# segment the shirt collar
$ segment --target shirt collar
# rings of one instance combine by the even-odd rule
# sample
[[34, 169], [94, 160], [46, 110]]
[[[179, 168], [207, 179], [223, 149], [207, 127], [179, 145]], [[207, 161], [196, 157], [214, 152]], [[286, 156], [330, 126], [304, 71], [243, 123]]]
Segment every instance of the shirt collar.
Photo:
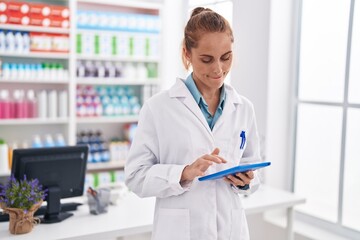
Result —
[[[207, 104], [203, 98], [196, 85], [194, 79], [193, 81], [192, 73], [191, 73], [184, 82], [190, 92], [193, 96], [195, 100], [198, 105], [201, 103], [202, 100], [203, 104], [207, 106]], [[223, 110], [225, 99], [226, 97], [224, 84], [221, 88], [220, 97], [220, 102], [219, 107]]]

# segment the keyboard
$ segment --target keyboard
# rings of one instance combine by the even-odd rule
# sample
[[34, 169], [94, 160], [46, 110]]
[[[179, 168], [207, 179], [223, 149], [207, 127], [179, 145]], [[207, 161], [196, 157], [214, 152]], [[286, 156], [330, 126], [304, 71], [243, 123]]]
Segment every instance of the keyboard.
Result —
[[[73, 211], [77, 210], [77, 207], [81, 205], [82, 205], [82, 203], [74, 202], [68, 202], [66, 203], [61, 203], [61, 212], [66, 212]], [[34, 214], [34, 216], [37, 216], [44, 215], [46, 211], [46, 206], [41, 206]], [[0, 213], [0, 222], [2, 222], [9, 221], [9, 216], [8, 214], [4, 214]]]

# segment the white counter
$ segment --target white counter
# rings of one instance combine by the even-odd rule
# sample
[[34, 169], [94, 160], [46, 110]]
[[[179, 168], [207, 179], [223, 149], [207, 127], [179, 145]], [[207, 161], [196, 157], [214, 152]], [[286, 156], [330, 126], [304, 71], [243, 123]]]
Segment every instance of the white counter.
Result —
[[[139, 199], [136, 195], [129, 193], [119, 201], [118, 206], [109, 206], [109, 212], [105, 214], [94, 215], [89, 214], [89, 210], [86, 204], [79, 207], [78, 211], [74, 211], [74, 216], [67, 219], [60, 223], [52, 224], [42, 224], [35, 226], [31, 233], [21, 235], [12, 235], [8, 230], [8, 222], [4, 222], [0, 223], [0, 239], [5, 240], [9, 239], [14, 240], [45, 240], [60, 239], [95, 240], [118, 237], [147, 232], [151, 231], [152, 227], [155, 198], [149, 198]], [[305, 199], [288, 192], [263, 186], [255, 193], [247, 197], [242, 197], [244, 206], [247, 214], [257, 213], [278, 208], [288, 208], [288, 239], [292, 239], [292, 230], [293, 206], [299, 204], [304, 203]]]

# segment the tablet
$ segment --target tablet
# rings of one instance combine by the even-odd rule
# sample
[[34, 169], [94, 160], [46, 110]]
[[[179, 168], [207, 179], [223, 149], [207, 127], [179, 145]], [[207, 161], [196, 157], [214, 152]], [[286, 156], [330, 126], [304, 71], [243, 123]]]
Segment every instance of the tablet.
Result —
[[199, 178], [199, 181], [212, 180], [218, 179], [231, 174], [233, 175], [240, 172], [245, 172], [249, 170], [254, 170], [265, 167], [269, 166], [272, 163], [270, 162], [257, 162], [255, 163], [251, 163], [241, 164], [237, 166], [224, 170], [211, 174], [204, 176]]

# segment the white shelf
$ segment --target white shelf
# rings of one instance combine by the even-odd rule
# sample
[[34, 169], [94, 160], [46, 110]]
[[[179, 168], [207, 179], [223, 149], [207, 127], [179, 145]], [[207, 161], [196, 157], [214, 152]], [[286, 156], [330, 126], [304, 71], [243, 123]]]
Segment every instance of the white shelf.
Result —
[[57, 118], [53, 119], [49, 118], [42, 119], [34, 118], [24, 118], [20, 119], [1, 119], [0, 122], [0, 126], [5, 125], [41, 125], [62, 124], [68, 124], [68, 118]]
[[83, 60], [102, 61], [113, 61], [132, 62], [159, 62], [161, 58], [157, 57], [129, 57], [111, 56], [99, 56], [93, 55], [89, 56], [79, 55], [77, 57], [78, 60]]
[[69, 29], [61, 28], [48, 27], [34, 26], [28, 26], [13, 24], [0, 24], [0, 29], [11, 30], [20, 31], [39, 32], [50, 33], [69, 34], [70, 30]]
[[156, 10], [160, 9], [163, 6], [159, 3], [146, 1], [142, 1], [122, 0], [120, 1], [116, 0], [100, 0], [102, 1], [96, 0], [77, 0], [78, 3], [82, 3], [95, 4], [107, 5], [123, 7], [130, 7], [143, 9]]
[[94, 117], [78, 117], [76, 121], [77, 121], [78, 124], [85, 123], [120, 123], [137, 122], [139, 117], [137, 116], [139, 115], [130, 115], [128, 116], [112, 116]]
[[69, 54], [67, 53], [62, 53], [44, 52], [37, 52], [19, 53], [14, 53], [0, 52], [0, 55], [3, 57], [10, 57], [29, 58], [34, 58], [53, 59], [67, 59], [69, 58]]
[[0, 83], [18, 83], [35, 84], [69, 84], [70, 81], [64, 79], [60, 80], [61, 79], [57, 80], [39, 79], [33, 80], [18, 80], [20, 79], [9, 80], [0, 78]]
[[87, 166], [87, 171], [91, 171], [111, 169], [122, 168], [124, 167], [125, 163], [124, 161], [120, 161], [116, 162], [106, 162], [92, 163], [88, 163]]
[[78, 78], [77, 80], [77, 84], [81, 84], [98, 85], [155, 85], [159, 84], [159, 79], [157, 78], [153, 78], [142, 80], [126, 80], [126, 78], [94, 78], [90, 77], [92, 78]]

